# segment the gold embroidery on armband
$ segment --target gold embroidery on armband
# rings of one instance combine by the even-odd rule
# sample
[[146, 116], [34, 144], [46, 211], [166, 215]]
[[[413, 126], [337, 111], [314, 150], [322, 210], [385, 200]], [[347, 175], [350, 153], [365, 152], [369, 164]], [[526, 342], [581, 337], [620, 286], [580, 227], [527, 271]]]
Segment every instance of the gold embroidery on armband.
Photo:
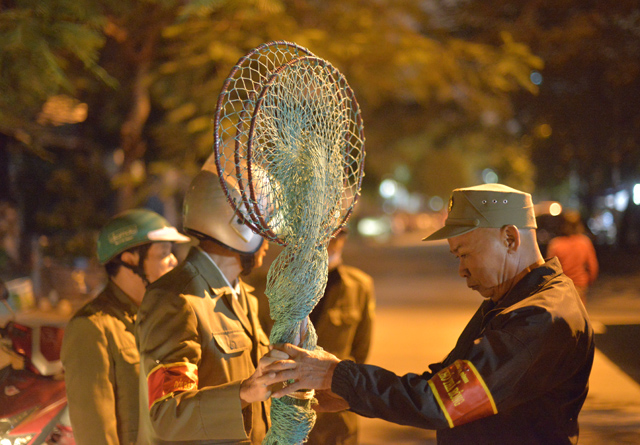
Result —
[[498, 413], [491, 393], [476, 368], [469, 360], [458, 360], [450, 366], [441, 370], [432, 377], [428, 383], [448, 423], [450, 428]]
[[155, 367], [148, 375], [147, 379], [149, 403], [149, 408], [158, 402], [173, 396], [176, 392], [180, 392], [194, 390], [198, 388], [198, 369], [196, 365], [188, 362], [179, 362], [181, 363], [161, 364]]

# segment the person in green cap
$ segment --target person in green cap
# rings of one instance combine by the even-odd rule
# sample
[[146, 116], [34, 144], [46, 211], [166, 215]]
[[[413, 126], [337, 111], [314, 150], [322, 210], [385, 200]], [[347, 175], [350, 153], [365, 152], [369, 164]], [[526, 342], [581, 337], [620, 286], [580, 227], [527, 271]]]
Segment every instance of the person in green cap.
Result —
[[451, 252], [459, 259], [459, 275], [485, 299], [460, 336], [455, 347], [441, 363], [433, 364], [425, 373], [400, 376], [379, 367], [340, 360], [325, 351], [305, 351], [291, 344], [275, 345], [276, 350], [287, 352], [291, 359], [274, 362], [264, 372], [277, 372], [281, 380], [294, 379], [293, 383], [273, 393], [274, 398], [302, 389], [315, 389], [320, 404], [317, 409], [332, 411], [348, 408], [362, 416], [379, 418], [395, 423], [436, 430], [438, 444], [574, 444], [578, 442], [578, 415], [587, 396], [589, 378], [594, 356], [593, 330], [573, 282], [564, 274], [557, 257], [544, 262], [536, 241], [536, 222], [530, 195], [498, 183], [453, 190], [449, 205], [449, 212], [444, 227], [427, 237], [426, 241], [447, 239]]
[[172, 244], [190, 242], [190, 237], [181, 234], [164, 218], [153, 211], [142, 209], [134, 209], [116, 215], [102, 229], [98, 238], [97, 251], [99, 262], [104, 265], [108, 278], [106, 286], [98, 296], [80, 309], [72, 318], [65, 330], [61, 354], [61, 358], [65, 371], [65, 378], [70, 418], [76, 443], [80, 445], [119, 444], [136, 444], [138, 430], [139, 358], [135, 343], [134, 324], [139, 305], [142, 301], [147, 286], [177, 265], [177, 261], [172, 252]]

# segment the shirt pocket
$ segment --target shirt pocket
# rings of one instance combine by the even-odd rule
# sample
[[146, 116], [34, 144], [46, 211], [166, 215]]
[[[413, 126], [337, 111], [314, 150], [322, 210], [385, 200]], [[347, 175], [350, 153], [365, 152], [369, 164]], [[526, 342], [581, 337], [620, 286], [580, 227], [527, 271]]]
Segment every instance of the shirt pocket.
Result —
[[329, 320], [330, 320], [332, 325], [339, 327], [342, 326], [347, 326], [359, 323], [362, 317], [361, 312], [355, 307], [349, 306], [344, 307], [339, 307], [331, 308], [327, 311]]
[[244, 331], [239, 330], [237, 331], [225, 331], [212, 334], [214, 342], [223, 353], [230, 356], [236, 356], [241, 355], [244, 351], [248, 351], [252, 348], [252, 344], [251, 340]]

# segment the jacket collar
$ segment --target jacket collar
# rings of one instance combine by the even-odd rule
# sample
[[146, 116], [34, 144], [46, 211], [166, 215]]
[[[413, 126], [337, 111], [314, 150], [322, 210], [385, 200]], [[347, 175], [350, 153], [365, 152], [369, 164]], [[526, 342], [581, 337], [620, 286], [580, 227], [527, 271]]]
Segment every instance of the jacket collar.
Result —
[[543, 287], [549, 281], [563, 272], [563, 271], [558, 259], [555, 257], [546, 262], [542, 265], [532, 270], [526, 275], [496, 304], [495, 308], [505, 308], [517, 303], [528, 297], [537, 290]]
[[244, 299], [248, 307], [247, 295], [245, 291], [252, 291], [253, 288], [245, 284], [239, 279], [240, 285], [240, 291], [236, 298], [234, 298], [233, 291], [227, 283], [227, 280], [215, 263], [203, 250], [197, 247], [193, 247], [190, 251], [185, 261], [188, 262], [197, 269], [199, 274], [208, 284], [210, 293], [216, 296], [223, 296], [227, 304], [233, 311], [238, 318], [245, 329], [249, 332], [253, 332], [252, 325], [246, 313], [237, 299]]
[[109, 279], [106, 286], [106, 290], [113, 296], [113, 300], [120, 309], [131, 316], [135, 318], [138, 310], [138, 306], [131, 300], [125, 292], [110, 279]]

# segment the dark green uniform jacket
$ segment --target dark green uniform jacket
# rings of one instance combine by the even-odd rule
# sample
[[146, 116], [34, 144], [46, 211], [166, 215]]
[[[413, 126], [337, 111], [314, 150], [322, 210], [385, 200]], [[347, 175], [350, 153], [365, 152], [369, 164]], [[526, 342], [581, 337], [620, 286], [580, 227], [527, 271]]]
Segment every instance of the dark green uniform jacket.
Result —
[[240, 281], [239, 299], [235, 299], [222, 274], [209, 257], [198, 248], [193, 248], [184, 262], [149, 286], [139, 310], [136, 326], [136, 339], [141, 356], [140, 384], [140, 425], [139, 443], [261, 443], [268, 427], [268, 403], [255, 403], [242, 410], [239, 395], [240, 383], [254, 372], [260, 357], [268, 351], [268, 340], [257, 319], [257, 299], [248, 293], [253, 290]]
[[135, 305], [118, 286], [109, 280], [105, 290], [77, 312], [66, 327], [61, 353], [61, 357], [65, 370], [65, 377], [70, 417], [77, 445], [122, 444], [136, 444], [138, 425], [138, 407], [139, 357], [134, 340], [134, 325], [137, 309]]
[[578, 443], [578, 416], [587, 395], [589, 378], [594, 356], [593, 332], [585, 309], [571, 280], [563, 272], [556, 257], [529, 273], [495, 305], [489, 299], [483, 303], [461, 335], [455, 348], [443, 362], [430, 367], [432, 372], [399, 376], [378, 367], [345, 361], [337, 365], [332, 383], [332, 390], [347, 400], [354, 411], [364, 416], [381, 418], [395, 423], [437, 430], [438, 444], [534, 444], [545, 445]]

